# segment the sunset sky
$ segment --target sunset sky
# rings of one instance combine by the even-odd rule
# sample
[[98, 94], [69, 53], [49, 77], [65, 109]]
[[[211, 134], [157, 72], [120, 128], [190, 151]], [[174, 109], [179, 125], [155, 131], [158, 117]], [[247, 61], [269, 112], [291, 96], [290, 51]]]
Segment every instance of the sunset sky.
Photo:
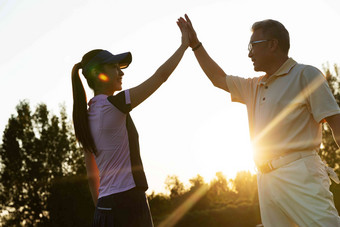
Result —
[[[15, 114], [15, 107], [21, 100], [28, 99], [33, 110], [38, 103], [45, 103], [54, 114], [59, 114], [59, 104], [65, 104], [70, 117], [72, 109], [71, 70], [74, 64], [80, 61], [83, 54], [92, 49], [101, 48], [116, 54], [131, 50], [133, 58], [132, 64], [124, 71], [123, 88], [127, 89], [137, 85], [153, 74], [157, 69], [180, 45], [181, 35], [176, 23], [177, 19], [187, 13], [191, 19], [201, 41], [213, 59], [229, 74], [245, 77], [254, 77], [262, 74], [253, 72], [252, 63], [247, 56], [247, 46], [251, 35], [250, 26], [256, 21], [270, 18], [281, 21], [290, 33], [291, 42], [290, 57], [300, 63], [313, 65], [322, 70], [323, 65], [340, 64], [340, 0], [288, 0], [284, 1], [268, 0], [253, 1], [249, 0], [171, 0], [166, 1], [148, 0], [143, 1], [133, 0], [120, 1], [88, 0], [62, 0], [58, 1], [36, 0], [1, 0], [0, 5], [0, 62], [1, 76], [0, 91], [3, 98], [0, 114], [0, 130], [3, 131], [11, 114]], [[237, 171], [248, 170], [254, 172], [246, 109], [243, 105], [231, 102], [229, 94], [214, 87], [201, 70], [190, 47], [185, 54], [181, 63], [165, 84], [150, 98], [130, 113], [140, 134], [141, 153], [150, 189], [159, 192], [164, 190], [164, 182], [167, 175], [176, 175], [185, 183], [199, 173], [209, 182], [219, 170], [230, 178], [234, 177]], [[88, 89], [88, 100], [94, 95]]]

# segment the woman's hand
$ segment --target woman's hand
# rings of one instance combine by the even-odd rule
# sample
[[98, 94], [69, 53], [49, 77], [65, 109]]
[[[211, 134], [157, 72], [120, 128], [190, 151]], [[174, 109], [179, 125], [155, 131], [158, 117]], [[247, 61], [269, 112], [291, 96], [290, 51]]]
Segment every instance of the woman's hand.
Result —
[[185, 43], [185, 45], [187, 41], [189, 42], [188, 45], [192, 48], [193, 48], [200, 44], [200, 42], [197, 37], [197, 35], [187, 14], [185, 14], [185, 19], [181, 17], [178, 19], [177, 23], [182, 33], [182, 43]]
[[182, 45], [186, 48], [188, 47], [190, 43], [189, 36], [188, 26], [186, 21], [182, 18], [179, 18], [177, 22], [177, 24], [179, 27], [181, 31], [182, 35]]
[[188, 47], [190, 43], [187, 26], [187, 22], [183, 18], [179, 18], [177, 22], [182, 34], [182, 42], [180, 46], [169, 59], [162, 64], [150, 78], [145, 81], [141, 84], [131, 89], [130, 88], [131, 108], [135, 108], [137, 106], [145, 100], [151, 95], [165, 82], [175, 69], [179, 63]]

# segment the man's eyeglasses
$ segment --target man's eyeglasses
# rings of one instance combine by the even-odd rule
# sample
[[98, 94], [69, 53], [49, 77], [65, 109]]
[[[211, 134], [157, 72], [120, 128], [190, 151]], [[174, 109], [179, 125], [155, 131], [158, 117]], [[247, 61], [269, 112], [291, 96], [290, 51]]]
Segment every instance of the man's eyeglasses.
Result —
[[261, 42], [271, 41], [269, 40], [259, 40], [257, 41], [253, 41], [248, 44], [248, 51], [251, 52], [252, 52], [254, 44], [263, 43]]

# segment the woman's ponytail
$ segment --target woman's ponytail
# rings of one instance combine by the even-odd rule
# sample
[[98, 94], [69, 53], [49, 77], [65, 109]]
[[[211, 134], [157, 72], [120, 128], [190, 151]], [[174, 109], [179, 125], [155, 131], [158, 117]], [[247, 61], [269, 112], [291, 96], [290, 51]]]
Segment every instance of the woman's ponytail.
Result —
[[82, 62], [75, 64], [72, 70], [72, 78], [73, 100], [73, 122], [75, 131], [75, 135], [78, 141], [85, 151], [91, 152], [96, 154], [96, 148], [90, 130], [88, 121], [87, 106], [87, 100], [85, 91], [79, 75], [79, 71], [82, 67]]

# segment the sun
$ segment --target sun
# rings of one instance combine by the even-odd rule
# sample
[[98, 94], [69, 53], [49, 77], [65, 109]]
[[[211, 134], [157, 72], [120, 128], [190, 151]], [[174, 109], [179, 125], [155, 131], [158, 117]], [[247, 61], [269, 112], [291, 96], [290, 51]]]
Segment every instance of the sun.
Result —
[[254, 174], [256, 173], [255, 165], [253, 159], [253, 151], [249, 135], [247, 115], [244, 108], [236, 108], [234, 107], [232, 112], [228, 109], [223, 109], [218, 112], [205, 121], [194, 136], [191, 148], [193, 155], [191, 166], [192, 170], [203, 176], [206, 182], [210, 182], [215, 176], [217, 172], [222, 172], [225, 177], [229, 179], [233, 179], [239, 171], [249, 171]]

